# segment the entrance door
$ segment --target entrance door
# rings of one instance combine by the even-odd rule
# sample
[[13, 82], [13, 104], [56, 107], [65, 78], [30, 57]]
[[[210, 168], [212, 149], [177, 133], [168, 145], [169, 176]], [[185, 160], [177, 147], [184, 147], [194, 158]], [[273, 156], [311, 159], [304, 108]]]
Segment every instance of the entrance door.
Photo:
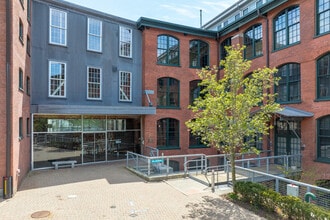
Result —
[[84, 133], [83, 136], [83, 146], [82, 153], [83, 157], [82, 159], [83, 163], [88, 163], [100, 161], [105, 161], [106, 157], [106, 156], [105, 133]]
[[[284, 120], [284, 121], [277, 120], [276, 124], [275, 143], [275, 154], [276, 156], [281, 155], [296, 155], [301, 153], [301, 140], [300, 142], [301, 132], [300, 121], [288, 121]], [[301, 161], [300, 157], [294, 157], [289, 159], [289, 166], [294, 166], [301, 167]], [[279, 164], [284, 165], [284, 160], [282, 159], [278, 159], [277, 162]]]

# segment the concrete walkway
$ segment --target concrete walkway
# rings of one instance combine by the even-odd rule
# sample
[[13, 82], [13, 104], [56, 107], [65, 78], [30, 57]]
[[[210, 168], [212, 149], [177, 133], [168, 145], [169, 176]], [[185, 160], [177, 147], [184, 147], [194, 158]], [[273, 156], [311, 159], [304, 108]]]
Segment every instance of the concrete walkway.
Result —
[[264, 219], [221, 198], [220, 195], [232, 190], [226, 186], [217, 188], [215, 193], [205, 186], [188, 178], [156, 182], [146, 182], [126, 169], [124, 161], [111, 163], [53, 170], [33, 171], [24, 180], [19, 190], [12, 199], [0, 200], [0, 219], [8, 220], [41, 219], [77, 220], [102, 219], [116, 220], [133, 219], [155, 219], [159, 220], [166, 219], [172, 220], [179, 219]]

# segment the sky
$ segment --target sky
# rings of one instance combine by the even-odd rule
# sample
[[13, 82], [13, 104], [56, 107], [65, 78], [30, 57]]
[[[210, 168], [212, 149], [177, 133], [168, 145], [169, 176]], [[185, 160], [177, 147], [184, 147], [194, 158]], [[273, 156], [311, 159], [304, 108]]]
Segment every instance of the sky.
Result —
[[200, 10], [202, 10], [202, 23], [203, 25], [234, 4], [237, 1], [229, 0], [64, 0], [66, 1], [103, 12], [131, 20], [136, 21], [141, 17], [145, 17], [173, 23], [195, 27], [200, 27]]

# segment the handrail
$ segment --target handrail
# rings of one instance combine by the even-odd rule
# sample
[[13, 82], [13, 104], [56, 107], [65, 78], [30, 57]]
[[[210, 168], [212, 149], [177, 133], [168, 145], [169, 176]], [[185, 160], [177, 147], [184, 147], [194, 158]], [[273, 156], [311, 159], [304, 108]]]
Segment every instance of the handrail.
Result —
[[[202, 171], [204, 166], [205, 165], [206, 168], [207, 166], [207, 164], [205, 164], [203, 165], [203, 162], [207, 163], [206, 160], [206, 155], [204, 154], [199, 154], [200, 157], [201, 155], [201, 159], [194, 159], [185, 161], [183, 165], [184, 165], [184, 171], [186, 175], [188, 170], [187, 168], [187, 164], [191, 162], [196, 162], [201, 161], [201, 165], [200, 166]], [[199, 166], [194, 166], [197, 167]]]

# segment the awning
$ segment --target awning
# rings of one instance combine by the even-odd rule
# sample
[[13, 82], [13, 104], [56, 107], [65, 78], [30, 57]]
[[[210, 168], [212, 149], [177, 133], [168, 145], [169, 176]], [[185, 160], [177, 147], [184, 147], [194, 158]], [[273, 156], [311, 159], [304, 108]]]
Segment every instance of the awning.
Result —
[[296, 108], [285, 106], [280, 109], [282, 110], [275, 112], [281, 116], [286, 117], [305, 118], [308, 117], [313, 117], [314, 115], [313, 113], [301, 110]]

